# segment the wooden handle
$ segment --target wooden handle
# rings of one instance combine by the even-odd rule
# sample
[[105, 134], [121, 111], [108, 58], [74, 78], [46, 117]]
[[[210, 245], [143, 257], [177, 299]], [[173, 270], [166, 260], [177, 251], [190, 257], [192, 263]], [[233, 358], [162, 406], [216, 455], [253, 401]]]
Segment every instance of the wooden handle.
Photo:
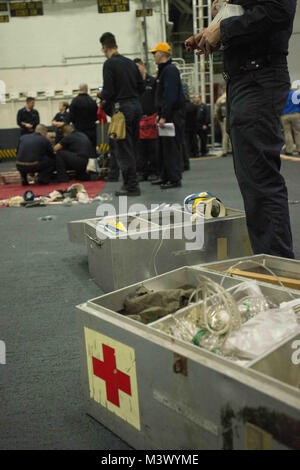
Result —
[[271, 275], [264, 274], [253, 272], [245, 271], [238, 269], [234, 268], [229, 271], [229, 274], [240, 276], [252, 279], [263, 282], [271, 283], [273, 284], [280, 285], [279, 281], [277, 280], [279, 279], [285, 287], [291, 288], [292, 289], [296, 289], [300, 290], [300, 280], [295, 279], [291, 278], [282, 277], [278, 276], [278, 279], [275, 277]]

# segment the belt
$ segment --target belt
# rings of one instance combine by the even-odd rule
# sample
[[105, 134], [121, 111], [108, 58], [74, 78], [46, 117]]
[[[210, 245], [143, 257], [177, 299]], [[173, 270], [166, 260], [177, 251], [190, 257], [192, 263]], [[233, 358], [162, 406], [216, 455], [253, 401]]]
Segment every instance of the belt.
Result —
[[31, 162], [26, 162], [16, 161], [16, 165], [23, 166], [34, 166], [38, 165], [39, 161]]
[[115, 103], [115, 105], [119, 103], [120, 104], [135, 102], [139, 102], [139, 99], [134, 97], [130, 98], [122, 99], [117, 100], [119, 101]]
[[224, 71], [223, 74], [224, 81], [228, 81], [234, 77], [242, 74], [246, 72], [254, 71], [259, 70], [267, 66], [278, 65], [287, 66], [287, 59], [285, 55], [269, 55], [261, 58], [253, 59], [249, 59], [243, 64], [236, 68], [232, 70]]

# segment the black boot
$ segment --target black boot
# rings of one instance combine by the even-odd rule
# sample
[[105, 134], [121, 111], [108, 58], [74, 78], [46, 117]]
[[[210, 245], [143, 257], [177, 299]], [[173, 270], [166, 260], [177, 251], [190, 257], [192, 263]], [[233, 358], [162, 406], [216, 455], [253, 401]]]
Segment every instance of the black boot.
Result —
[[29, 184], [27, 178], [27, 174], [25, 173], [20, 173], [21, 177], [21, 182], [23, 186], [28, 186]]
[[178, 181], [173, 181], [175, 182], [169, 181], [167, 183], [163, 184], [160, 185], [160, 188], [163, 189], [168, 189], [172, 188], [181, 187], [181, 182], [180, 180]]

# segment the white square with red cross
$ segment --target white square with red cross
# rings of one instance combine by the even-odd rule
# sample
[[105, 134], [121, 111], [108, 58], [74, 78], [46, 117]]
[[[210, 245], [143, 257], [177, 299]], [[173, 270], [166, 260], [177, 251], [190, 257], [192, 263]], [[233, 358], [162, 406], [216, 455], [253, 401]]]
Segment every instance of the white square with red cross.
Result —
[[87, 357], [87, 363], [89, 382], [90, 397], [98, 403], [136, 428], [140, 431], [140, 417], [136, 371], [135, 350], [132, 348], [109, 337], [88, 328], [84, 327]]

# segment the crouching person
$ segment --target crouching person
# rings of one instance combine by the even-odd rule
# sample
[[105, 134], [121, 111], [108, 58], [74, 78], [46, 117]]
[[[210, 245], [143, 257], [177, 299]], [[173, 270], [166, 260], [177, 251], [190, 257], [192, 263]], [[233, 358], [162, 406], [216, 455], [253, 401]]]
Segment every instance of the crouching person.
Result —
[[82, 180], [87, 180], [88, 176], [86, 172], [88, 161], [94, 154], [91, 142], [87, 136], [81, 132], [77, 131], [70, 125], [65, 125], [63, 128], [63, 138], [59, 143], [55, 145], [54, 150], [56, 155], [57, 182], [68, 182], [69, 178], [67, 174], [67, 170], [74, 170], [76, 173], [76, 178]]
[[37, 183], [42, 184], [47, 184], [51, 181], [53, 172], [55, 168], [55, 156], [51, 144], [47, 138], [47, 127], [42, 124], [38, 124], [34, 133], [21, 136], [18, 147], [16, 163], [16, 166], [21, 175], [22, 183], [24, 185], [28, 185], [27, 174], [38, 173]]

